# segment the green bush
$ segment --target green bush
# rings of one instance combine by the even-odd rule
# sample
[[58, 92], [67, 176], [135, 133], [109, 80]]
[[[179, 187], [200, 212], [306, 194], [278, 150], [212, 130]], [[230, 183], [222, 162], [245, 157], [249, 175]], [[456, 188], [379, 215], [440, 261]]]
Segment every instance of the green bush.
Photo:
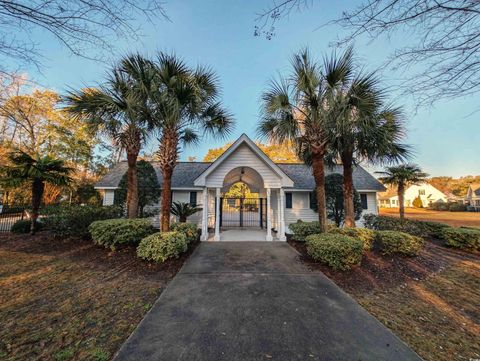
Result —
[[405, 219], [403, 221], [396, 217], [382, 216], [371, 214], [366, 214], [364, 217], [364, 224], [366, 228], [377, 230], [389, 230], [402, 232], [421, 237], [430, 237], [441, 238], [443, 229], [451, 227], [446, 224], [437, 222], [422, 221]]
[[142, 240], [137, 248], [137, 253], [138, 257], [151, 261], [159, 262], [163, 262], [170, 258], [178, 258], [180, 254], [186, 251], [188, 247], [185, 234], [181, 232], [158, 232], [147, 237]]
[[115, 249], [118, 245], [138, 245], [142, 239], [156, 232], [149, 219], [113, 219], [109, 220], [94, 221], [90, 224], [89, 229], [92, 238], [95, 244], [101, 245], [107, 248]]
[[328, 233], [345, 235], [363, 242], [363, 246], [364, 250], [371, 250], [372, 248], [375, 237], [375, 231], [365, 228], [333, 228], [328, 231]]
[[177, 231], [185, 234], [187, 243], [190, 244], [195, 242], [198, 241], [199, 237], [198, 228], [196, 224], [192, 223], [185, 223], [175, 222], [177, 223], [172, 223], [170, 226], [170, 230], [173, 231]]
[[[304, 222], [299, 220], [295, 223], [289, 225], [290, 230], [293, 232], [292, 239], [300, 242], [304, 242], [309, 235], [318, 234], [320, 233], [320, 227], [318, 221], [308, 222]], [[327, 225], [327, 229], [331, 229], [336, 228], [336, 225]]]
[[[15, 222], [12, 226], [10, 230], [12, 233], [21, 234], [25, 234], [30, 233], [31, 221], [26, 219], [24, 220], [19, 220]], [[42, 229], [44, 224], [37, 220], [36, 225], [36, 231], [38, 231]]]
[[423, 208], [423, 203], [420, 197], [419, 196], [415, 198], [412, 203], [413, 207], [418, 208]]
[[387, 255], [394, 254], [399, 254], [409, 256], [417, 256], [423, 247], [424, 243], [422, 238], [415, 236], [411, 235], [407, 233], [396, 231], [377, 231], [375, 238], [375, 242], [383, 254]]
[[311, 235], [306, 238], [306, 246], [307, 252], [314, 260], [323, 262], [337, 270], [347, 270], [356, 265], [360, 264], [363, 253], [363, 242], [341, 234], [324, 233]]
[[122, 207], [112, 206], [90, 206], [92, 205], [80, 206], [65, 206], [59, 207], [57, 211], [50, 214], [45, 220], [45, 227], [53, 231], [56, 236], [63, 237], [75, 236], [86, 237], [90, 236], [88, 228], [92, 222], [99, 220], [112, 219], [121, 217], [123, 213]]
[[455, 228], [451, 227], [443, 230], [443, 237], [445, 240], [447, 246], [458, 248], [469, 251], [480, 251], [480, 229], [470, 228]]
[[463, 212], [467, 211], [467, 206], [461, 203], [451, 203], [449, 206], [449, 211], [454, 212]]

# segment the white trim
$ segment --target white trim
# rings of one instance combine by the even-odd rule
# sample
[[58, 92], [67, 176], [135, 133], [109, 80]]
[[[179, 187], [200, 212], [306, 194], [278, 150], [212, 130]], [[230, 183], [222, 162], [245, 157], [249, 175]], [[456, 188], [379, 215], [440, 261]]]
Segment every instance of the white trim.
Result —
[[222, 155], [218, 158], [204, 171], [194, 180], [194, 185], [199, 186], [206, 186], [206, 177], [211, 173], [226, 159], [242, 144], [244, 143], [248, 145], [256, 155], [264, 161], [282, 180], [282, 186], [290, 187], [293, 186], [293, 180], [276, 164], [245, 134], [242, 134]]
[[95, 186], [94, 189], [103, 190], [115, 190], [119, 188], [120, 187], [106, 187], [102, 186], [102, 187]]

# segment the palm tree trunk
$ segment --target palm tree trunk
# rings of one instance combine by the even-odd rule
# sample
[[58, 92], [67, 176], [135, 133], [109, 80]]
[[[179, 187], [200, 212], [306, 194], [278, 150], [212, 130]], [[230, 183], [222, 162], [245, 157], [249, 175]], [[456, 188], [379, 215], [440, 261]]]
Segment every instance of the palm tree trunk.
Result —
[[405, 193], [404, 185], [403, 183], [399, 183], [397, 193], [398, 191], [399, 210], [400, 219], [403, 220], [404, 218], [404, 191]]
[[343, 184], [344, 204], [345, 220], [344, 222], [346, 227], [355, 227], [355, 225], [354, 195], [353, 176], [353, 160], [351, 154], [346, 154], [342, 156], [343, 170]]
[[171, 182], [173, 171], [175, 167], [178, 155], [178, 133], [174, 130], [165, 130], [160, 140], [160, 146], [158, 154], [163, 176], [161, 208], [160, 230], [163, 232], [168, 232], [170, 227], [171, 199]]
[[137, 167], [136, 167], [138, 152], [130, 151], [127, 154], [127, 161], [128, 165], [127, 176], [127, 200], [126, 198], [127, 206], [127, 215], [129, 219], [138, 217], [138, 184]]
[[324, 156], [323, 152], [312, 152], [312, 165], [313, 175], [315, 180], [316, 186], [317, 204], [318, 212], [318, 216], [320, 228], [320, 232], [325, 232], [327, 224], [326, 208], [325, 185], [325, 171]]
[[45, 185], [43, 181], [37, 178], [32, 182], [32, 210], [31, 219], [30, 234], [35, 234], [36, 229], [36, 225], [39, 214], [39, 210], [44, 191]]

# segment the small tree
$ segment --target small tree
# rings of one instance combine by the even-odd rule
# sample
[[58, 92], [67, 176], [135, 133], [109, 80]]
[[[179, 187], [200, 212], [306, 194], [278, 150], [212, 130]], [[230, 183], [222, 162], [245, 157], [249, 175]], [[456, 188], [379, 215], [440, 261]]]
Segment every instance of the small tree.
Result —
[[[329, 174], [325, 179], [326, 204], [327, 212], [327, 218], [335, 222], [338, 227], [344, 222], [345, 218], [344, 197], [343, 184], [344, 180], [342, 175], [337, 173]], [[360, 197], [357, 191], [353, 189], [354, 199], [354, 204], [355, 220], [361, 219], [362, 207]], [[316, 199], [312, 200], [313, 209], [316, 211]], [[312, 196], [315, 197], [316, 192], [312, 192]]]
[[179, 218], [179, 222], [184, 223], [185, 223], [188, 217], [196, 213], [201, 210], [202, 210], [202, 208], [194, 206], [188, 203], [180, 202], [173, 202], [172, 206], [171, 207], [171, 213]]
[[19, 151], [10, 153], [8, 157], [10, 164], [0, 168], [1, 178], [1, 183], [7, 187], [18, 187], [28, 183], [31, 187], [31, 194], [32, 208], [30, 234], [34, 234], [36, 229], [36, 224], [45, 188], [45, 184], [49, 184], [63, 186], [68, 185], [71, 181], [70, 175], [73, 169], [65, 166], [63, 160], [53, 158], [49, 156], [41, 157], [38, 155], [34, 158], [23, 152]]
[[[155, 170], [149, 161], [141, 160], [137, 162], [138, 186], [138, 208], [137, 215], [143, 218], [145, 206], [154, 204], [159, 201], [160, 193], [160, 187]], [[116, 204], [124, 204], [127, 196], [127, 173], [125, 173], [119, 184], [119, 188], [115, 191], [115, 195], [114, 199]]]
[[423, 203], [420, 197], [421, 196], [417, 196], [413, 201], [412, 205], [414, 206], [412, 207], [419, 208], [423, 208]]

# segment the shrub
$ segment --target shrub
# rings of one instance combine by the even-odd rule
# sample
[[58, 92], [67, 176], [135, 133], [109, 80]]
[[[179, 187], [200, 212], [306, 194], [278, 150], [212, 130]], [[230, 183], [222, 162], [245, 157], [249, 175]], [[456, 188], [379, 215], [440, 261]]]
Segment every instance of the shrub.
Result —
[[365, 227], [375, 230], [389, 230], [409, 233], [409, 234], [421, 237], [433, 237], [440, 238], [443, 229], [450, 227], [446, 224], [437, 222], [432, 222], [406, 219], [402, 220], [396, 217], [382, 216], [371, 214], [366, 214], [364, 217], [364, 223]]
[[382, 253], [386, 255], [395, 254], [399, 254], [409, 256], [417, 256], [423, 247], [423, 239], [419, 237], [411, 235], [407, 233], [396, 231], [376, 231], [375, 241]]
[[463, 212], [467, 211], [467, 209], [466, 205], [459, 203], [451, 203], [449, 206], [449, 211], [454, 212]]
[[[318, 221], [308, 222], [304, 222], [299, 220], [295, 223], [290, 224], [289, 227], [293, 234], [292, 239], [301, 242], [305, 242], [307, 236], [320, 233], [320, 227]], [[337, 227], [333, 225], [327, 225], [327, 229], [332, 229]]]
[[170, 230], [180, 232], [185, 234], [187, 243], [190, 244], [196, 242], [199, 238], [198, 228], [196, 224], [190, 223], [182, 223], [178, 222], [176, 223], [172, 223], [170, 227]]
[[451, 227], [443, 230], [443, 237], [445, 240], [447, 246], [458, 248], [469, 251], [480, 251], [480, 229], [470, 228], [455, 228]]
[[362, 241], [364, 250], [371, 250], [372, 248], [375, 236], [375, 231], [370, 229], [362, 228], [333, 228], [328, 231], [328, 233], [345, 235], [358, 240]]
[[90, 224], [89, 229], [92, 238], [95, 244], [101, 245], [107, 248], [115, 249], [116, 246], [123, 245], [138, 245], [142, 239], [149, 235], [153, 234], [156, 230], [152, 225], [150, 219], [113, 219], [109, 220], [94, 221]]
[[314, 260], [323, 262], [337, 270], [347, 270], [356, 265], [360, 264], [363, 253], [363, 242], [341, 234], [324, 233], [311, 235], [306, 238], [306, 246], [307, 252]]
[[412, 203], [413, 207], [418, 208], [423, 208], [423, 203], [420, 197], [419, 196], [415, 198]]
[[121, 217], [123, 213], [122, 208], [115, 206], [67, 206], [59, 207], [58, 211], [47, 217], [45, 221], [47, 228], [53, 231], [56, 236], [64, 237], [75, 236], [85, 237], [89, 236], [88, 228], [91, 223], [98, 220], [112, 219]]
[[[19, 220], [15, 222], [12, 226], [10, 230], [12, 233], [21, 234], [25, 234], [30, 233], [31, 221], [32, 220], [26, 219], [24, 220]], [[43, 228], [43, 224], [41, 222], [37, 220], [36, 225], [36, 231], [38, 231], [42, 229]]]
[[181, 254], [187, 250], [187, 243], [185, 234], [178, 232], [158, 232], [147, 237], [142, 240], [137, 248], [137, 253], [138, 257], [151, 261], [159, 262], [163, 262], [170, 258], [178, 258]]

